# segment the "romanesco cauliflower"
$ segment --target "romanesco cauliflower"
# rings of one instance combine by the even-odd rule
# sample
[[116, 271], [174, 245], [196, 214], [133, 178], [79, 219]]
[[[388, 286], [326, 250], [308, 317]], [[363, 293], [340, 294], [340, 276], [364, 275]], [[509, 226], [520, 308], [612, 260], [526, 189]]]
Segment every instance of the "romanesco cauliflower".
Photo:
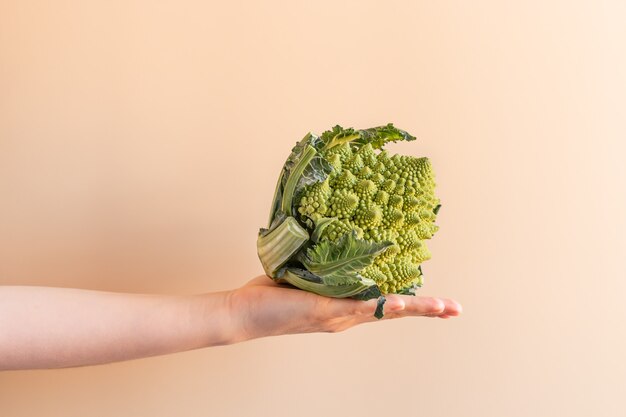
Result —
[[434, 194], [435, 182], [429, 159], [398, 155], [389, 156], [386, 150], [379, 151], [385, 143], [402, 140], [415, 140], [412, 135], [389, 125], [363, 130], [345, 129], [337, 126], [318, 137], [310, 133], [294, 147], [280, 175], [273, 201], [268, 229], [261, 229], [257, 245], [259, 257], [267, 274], [275, 280], [326, 296], [365, 299], [380, 297], [376, 317], [381, 317], [385, 293], [414, 294], [416, 289], [422, 285], [421, 263], [432, 257], [424, 241], [431, 238], [438, 228], [434, 222], [441, 203]]

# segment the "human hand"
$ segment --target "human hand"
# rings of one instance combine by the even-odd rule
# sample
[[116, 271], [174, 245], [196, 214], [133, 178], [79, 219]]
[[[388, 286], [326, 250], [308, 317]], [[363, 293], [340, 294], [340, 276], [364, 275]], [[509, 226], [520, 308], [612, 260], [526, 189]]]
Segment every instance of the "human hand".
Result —
[[[234, 318], [240, 322], [235, 324], [241, 333], [239, 341], [268, 336], [286, 334], [318, 332], [339, 332], [363, 323], [378, 321], [374, 316], [377, 300], [364, 301], [349, 299], [339, 299], [320, 296], [313, 293], [278, 284], [264, 275], [253, 279], [242, 287], [230, 293], [230, 302]], [[461, 314], [462, 308], [459, 303], [451, 299], [430, 297], [391, 294], [385, 296], [387, 300], [384, 307], [384, 320], [412, 316], [436, 317], [446, 319]]]
[[[375, 321], [376, 300], [366, 301], [328, 298], [304, 291], [277, 284], [266, 276], [259, 276], [238, 289], [197, 295], [166, 295], [119, 293], [63, 288], [24, 286], [0, 286], [0, 369], [35, 369], [93, 365], [177, 352], [211, 346], [229, 344], [266, 336], [313, 332], [338, 332], [362, 323]], [[422, 316], [446, 318], [459, 315], [462, 307], [453, 300], [428, 297], [395, 295], [387, 295], [384, 319], [412, 316]]]

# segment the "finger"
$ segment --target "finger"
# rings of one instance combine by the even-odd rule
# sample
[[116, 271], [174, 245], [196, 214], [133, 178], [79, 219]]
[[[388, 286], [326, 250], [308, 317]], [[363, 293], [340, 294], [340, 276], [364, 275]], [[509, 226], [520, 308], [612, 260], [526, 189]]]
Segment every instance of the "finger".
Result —
[[[404, 297], [395, 295], [385, 295], [385, 301], [383, 307], [383, 311], [384, 315], [394, 314], [405, 310], [406, 306], [405, 302]], [[358, 316], [369, 318], [374, 316], [375, 311], [378, 305], [378, 300], [374, 299], [363, 303], [362, 301], [360, 306], [355, 313]]]
[[[388, 294], [383, 309], [384, 314], [383, 319], [390, 319], [408, 316], [425, 316], [431, 314], [437, 315], [442, 314], [445, 308], [443, 301], [437, 298], [431, 297], [417, 297], [392, 294]], [[378, 301], [375, 299], [364, 301], [358, 301], [350, 306], [352, 308], [343, 312], [349, 316], [351, 316], [360, 323], [375, 321], [380, 321], [374, 315]]]
[[362, 316], [373, 315], [377, 307], [378, 299], [371, 299], [366, 301], [358, 300], [341, 300], [347, 302], [344, 303], [345, 307], [342, 312], [344, 316], [358, 317]]
[[431, 314], [425, 315], [428, 317], [432, 317], [447, 318], [454, 317], [460, 315], [462, 311], [462, 307], [459, 303], [454, 300], [442, 298], [444, 299], [440, 299], [445, 303], [445, 309], [441, 313]]
[[[339, 299], [325, 298], [326, 305], [324, 309], [325, 313], [328, 317], [339, 317], [359, 319], [373, 317], [378, 304], [378, 299], [371, 299], [366, 301], [350, 299]], [[401, 300], [391, 300], [388, 298], [384, 305], [384, 310], [385, 314], [390, 311], [398, 311], [404, 308], [404, 302]]]
[[435, 297], [413, 296], [394, 296], [397, 297], [402, 297], [405, 302], [405, 307], [402, 311], [402, 316], [437, 316], [443, 314], [446, 309], [446, 303], [442, 299]]
[[[387, 294], [384, 309], [385, 318], [390, 318], [410, 316], [417, 316], [438, 317], [444, 315], [450, 317], [459, 315], [462, 309], [459, 303], [451, 299], [434, 297], [407, 296], [394, 294]], [[369, 301], [326, 299], [328, 303], [326, 311], [327, 315], [331, 317], [347, 317], [352, 316], [360, 319], [367, 320], [372, 318], [377, 306], [377, 299], [367, 300]]]
[[441, 300], [443, 301], [445, 305], [445, 309], [443, 313], [444, 314], [451, 317], [454, 316], [459, 316], [462, 312], [462, 308], [461, 304], [454, 300], [446, 298], [442, 298]]

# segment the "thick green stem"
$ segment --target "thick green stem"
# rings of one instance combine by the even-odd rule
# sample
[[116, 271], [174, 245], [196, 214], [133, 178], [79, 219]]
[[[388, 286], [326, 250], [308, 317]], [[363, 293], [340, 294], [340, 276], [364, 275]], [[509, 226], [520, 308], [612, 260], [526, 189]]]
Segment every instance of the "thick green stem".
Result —
[[316, 154], [318, 152], [311, 146], [307, 144], [300, 158], [297, 163], [289, 173], [283, 192], [281, 210], [288, 216], [292, 216], [293, 199], [295, 190], [304, 170]]
[[274, 219], [277, 209], [281, 206], [282, 200], [282, 182], [284, 174], [284, 170], [282, 169], [278, 179], [273, 198], [272, 199], [272, 204], [271, 208], [267, 227], [270, 228]]
[[260, 234], [257, 240], [257, 248], [259, 258], [267, 275], [274, 278], [276, 273], [309, 239], [309, 235], [307, 231], [301, 227], [295, 218], [291, 217], [287, 217], [279, 226], [264, 235]]
[[363, 281], [347, 285], [333, 286], [312, 282], [302, 278], [287, 269], [281, 279], [298, 288], [324, 296], [336, 298], [347, 298], [359, 294], [376, 283], [373, 280], [363, 279]]

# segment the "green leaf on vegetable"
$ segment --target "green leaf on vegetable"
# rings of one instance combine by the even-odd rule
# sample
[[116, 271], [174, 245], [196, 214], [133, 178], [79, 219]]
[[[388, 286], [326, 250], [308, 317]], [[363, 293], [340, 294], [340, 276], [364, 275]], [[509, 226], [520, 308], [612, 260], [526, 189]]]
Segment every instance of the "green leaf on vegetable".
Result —
[[336, 242], [328, 241], [323, 241], [308, 250], [303, 260], [304, 267], [321, 278], [326, 285], [345, 285], [358, 282], [362, 279], [358, 274], [361, 270], [371, 265], [376, 257], [392, 244], [388, 242], [370, 242], [357, 238], [356, 231], [345, 235]]

